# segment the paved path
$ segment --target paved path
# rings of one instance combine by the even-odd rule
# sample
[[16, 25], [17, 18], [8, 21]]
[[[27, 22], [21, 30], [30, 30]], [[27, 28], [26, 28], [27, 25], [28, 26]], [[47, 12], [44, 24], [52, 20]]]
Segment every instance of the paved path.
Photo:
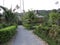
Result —
[[37, 37], [37, 36], [32, 33], [32, 31], [30, 31], [26, 30], [23, 26], [18, 26], [17, 33], [15, 37], [9, 42], [8, 43], [7, 45], [47, 45], [46, 42], [42, 41], [43, 40]]

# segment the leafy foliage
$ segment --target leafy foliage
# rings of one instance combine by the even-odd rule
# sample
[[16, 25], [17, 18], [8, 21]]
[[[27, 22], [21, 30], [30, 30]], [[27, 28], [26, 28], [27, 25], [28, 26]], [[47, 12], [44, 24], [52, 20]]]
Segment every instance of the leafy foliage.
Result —
[[53, 24], [56, 24], [56, 22], [58, 18], [58, 13], [54, 12], [51, 12], [49, 15], [49, 22]]
[[52, 10], [48, 17], [50, 18], [46, 18], [49, 20], [44, 21], [46, 22], [35, 27], [34, 33], [38, 35], [38, 36], [42, 38], [50, 44], [48, 45], [60, 45], [60, 35], [59, 37], [60, 33], [60, 25], [59, 27], [58, 23], [60, 20], [60, 13], [56, 10]]
[[25, 14], [22, 18], [23, 25], [30, 28], [30, 29], [35, 25], [36, 17], [33, 11], [29, 11], [26, 13]]
[[7, 23], [10, 24], [12, 24], [18, 21], [16, 20], [17, 18], [17, 16], [13, 13], [11, 9], [8, 9], [2, 6], [0, 6], [0, 9], [1, 7], [4, 11], [3, 14]]
[[2, 43], [7, 42], [11, 37], [12, 39], [12, 37], [16, 32], [16, 26], [11, 26], [1, 29], [0, 30], [0, 43]]

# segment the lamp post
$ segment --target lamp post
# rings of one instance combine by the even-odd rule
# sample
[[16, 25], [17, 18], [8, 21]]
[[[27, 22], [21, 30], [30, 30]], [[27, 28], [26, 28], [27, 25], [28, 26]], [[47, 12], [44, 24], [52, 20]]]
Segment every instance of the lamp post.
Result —
[[4, 1], [6, 0], [3, 0], [3, 7], [4, 5]]
[[24, 0], [22, 0], [23, 4], [23, 14], [24, 12]]
[[20, 13], [21, 11], [21, 0], [20, 1]]

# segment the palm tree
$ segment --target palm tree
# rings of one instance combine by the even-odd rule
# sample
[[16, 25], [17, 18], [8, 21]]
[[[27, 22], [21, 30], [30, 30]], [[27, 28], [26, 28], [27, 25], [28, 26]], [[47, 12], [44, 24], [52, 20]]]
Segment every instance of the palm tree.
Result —
[[12, 11], [12, 9], [7, 9], [6, 7], [0, 6], [0, 9], [1, 7], [4, 11], [3, 14], [7, 23], [9, 24], [13, 24], [16, 20], [16, 16]]

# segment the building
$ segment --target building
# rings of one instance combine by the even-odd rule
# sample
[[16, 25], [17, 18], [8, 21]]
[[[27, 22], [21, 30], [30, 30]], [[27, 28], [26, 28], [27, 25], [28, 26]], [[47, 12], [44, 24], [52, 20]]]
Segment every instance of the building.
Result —
[[44, 22], [44, 16], [43, 16], [39, 14], [41, 12], [38, 10], [34, 10], [34, 14], [35, 13], [37, 18], [37, 22], [35, 23], [40, 23]]
[[37, 23], [41, 23], [44, 22], [44, 16], [38, 15], [39, 14], [36, 15], [37, 19]]
[[0, 23], [3, 22], [5, 22], [5, 16], [4, 18], [3, 14], [0, 13]]

